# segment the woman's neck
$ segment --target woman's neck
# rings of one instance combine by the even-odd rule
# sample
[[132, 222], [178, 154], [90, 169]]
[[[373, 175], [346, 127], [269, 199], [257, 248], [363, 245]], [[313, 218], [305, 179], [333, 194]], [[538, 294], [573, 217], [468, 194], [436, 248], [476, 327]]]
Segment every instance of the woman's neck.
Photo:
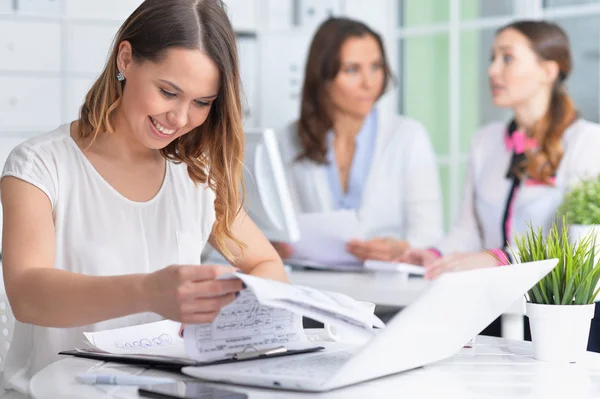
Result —
[[162, 158], [160, 151], [146, 147], [130, 134], [124, 133], [132, 130], [123, 119], [116, 115], [114, 119], [114, 125], [115, 133], [113, 134], [106, 132], [99, 134], [92, 143], [92, 136], [81, 144], [84, 149], [88, 148], [98, 154], [106, 158], [116, 161], [136, 164], [156, 161]]
[[360, 130], [364, 122], [365, 118], [363, 117], [357, 117], [347, 114], [342, 115], [337, 115], [334, 120], [333, 125], [333, 131], [335, 135], [336, 139], [346, 140], [350, 140], [354, 141]]
[[541, 120], [548, 110], [550, 101], [550, 93], [542, 92], [538, 94], [538, 95], [519, 105], [515, 106], [513, 110], [518, 129], [527, 132], [531, 132], [537, 122]]

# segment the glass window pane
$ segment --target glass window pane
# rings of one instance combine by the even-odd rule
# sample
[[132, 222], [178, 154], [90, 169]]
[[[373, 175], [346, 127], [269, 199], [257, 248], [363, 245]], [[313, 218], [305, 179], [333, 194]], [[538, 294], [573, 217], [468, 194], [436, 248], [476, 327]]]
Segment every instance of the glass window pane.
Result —
[[514, 0], [496, 0], [492, 1], [488, 0], [461, 0], [460, 9], [461, 19], [465, 20], [476, 19], [482, 17], [491, 17], [512, 15], [514, 12]]
[[585, 17], [563, 18], [555, 20], [566, 32], [569, 37], [573, 61], [573, 69], [566, 82], [567, 89], [582, 117], [594, 122], [600, 122], [599, 110], [600, 68], [599, 60], [600, 52], [599, 38], [600, 34], [600, 16]]
[[455, 200], [456, 209], [452, 209], [451, 192], [450, 188], [451, 186], [451, 170], [449, 164], [440, 164], [439, 171], [443, 200], [444, 226], [446, 233], [452, 227], [452, 223], [456, 220], [462, 199], [463, 191], [467, 170], [467, 162], [459, 162], [456, 168], [456, 173], [458, 174], [457, 185], [458, 190], [454, 190], [457, 197]]
[[468, 153], [472, 136], [481, 127], [489, 122], [507, 120], [512, 111], [496, 107], [492, 101], [488, 75], [491, 50], [496, 32], [494, 28], [484, 30], [472, 30], [460, 32], [460, 47], [461, 51], [460, 60], [460, 113], [459, 146], [461, 153]]
[[577, 5], [581, 4], [596, 3], [600, 1], [598, 0], [544, 0], [543, 3], [545, 8], [560, 6], [566, 6]]
[[449, 22], [449, 1], [429, 0], [398, 0], [398, 22], [400, 27], [406, 27], [420, 25], [429, 25]]
[[446, 232], [449, 230], [451, 218], [450, 201], [450, 167], [447, 165], [439, 165], [439, 173], [441, 185], [443, 204], [444, 228]]
[[438, 34], [407, 38], [400, 42], [400, 63], [402, 72], [400, 82], [400, 113], [418, 120], [427, 128], [437, 154], [448, 154], [449, 148], [449, 40], [447, 34]]

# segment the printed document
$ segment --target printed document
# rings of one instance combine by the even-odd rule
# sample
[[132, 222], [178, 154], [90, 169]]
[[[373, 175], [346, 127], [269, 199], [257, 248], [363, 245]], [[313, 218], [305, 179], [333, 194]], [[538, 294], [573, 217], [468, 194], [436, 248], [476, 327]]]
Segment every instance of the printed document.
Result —
[[302, 326], [302, 314], [316, 320], [352, 330], [366, 337], [372, 337], [375, 333], [372, 327], [384, 328], [383, 322], [373, 314], [365, 311], [355, 300], [342, 294], [317, 290], [309, 287], [293, 285], [239, 273], [219, 277], [226, 279], [241, 279], [247, 287], [234, 302], [223, 308], [215, 320], [209, 324], [185, 325], [184, 338], [179, 337], [180, 323], [168, 320], [136, 326], [84, 334], [88, 342], [94, 349], [105, 353], [123, 355], [162, 356], [177, 359], [190, 359], [201, 362], [208, 362], [230, 359], [234, 355], [247, 352], [267, 350], [283, 347], [287, 350], [302, 350], [314, 346], [307, 337]]

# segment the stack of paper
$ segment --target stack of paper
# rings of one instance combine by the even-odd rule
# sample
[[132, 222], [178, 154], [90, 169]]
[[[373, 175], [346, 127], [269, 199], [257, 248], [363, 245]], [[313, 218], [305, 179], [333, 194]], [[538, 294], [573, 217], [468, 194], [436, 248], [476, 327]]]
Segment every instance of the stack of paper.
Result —
[[233, 303], [223, 308], [213, 324], [186, 325], [183, 339], [178, 336], [180, 324], [169, 320], [130, 327], [84, 334], [93, 349], [80, 349], [63, 353], [116, 361], [121, 360], [152, 360], [158, 363], [172, 363], [178, 365], [200, 364], [237, 358], [240, 354], [282, 348], [288, 353], [311, 350], [315, 347], [307, 337], [302, 326], [302, 315], [327, 323], [349, 329], [368, 338], [374, 336], [373, 326], [383, 328], [383, 322], [371, 313], [365, 312], [364, 308], [351, 298], [341, 294], [321, 291], [307, 287], [292, 285], [239, 273], [234, 273], [220, 278], [237, 278], [243, 281], [247, 287]]

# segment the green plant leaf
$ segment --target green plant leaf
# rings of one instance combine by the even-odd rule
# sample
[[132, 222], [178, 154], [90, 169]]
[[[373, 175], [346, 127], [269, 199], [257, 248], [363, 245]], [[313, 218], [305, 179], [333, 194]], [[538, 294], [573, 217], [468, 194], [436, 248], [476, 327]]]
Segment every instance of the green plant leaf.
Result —
[[566, 194], [558, 212], [566, 217], [566, 221], [570, 224], [591, 225], [600, 224], [600, 206], [599, 202], [600, 196], [600, 175], [594, 179], [584, 180], [570, 189]]
[[[600, 288], [596, 290], [600, 277], [600, 259], [596, 261], [598, 251], [596, 245], [596, 232], [591, 229], [588, 235], [579, 239], [576, 244], [571, 244], [567, 228], [567, 216], [563, 215], [560, 230], [556, 220], [549, 231], [545, 235], [541, 227], [533, 228], [529, 222], [525, 234], [515, 236], [514, 247], [510, 247], [513, 257], [522, 263], [556, 258], [559, 262], [554, 269], [527, 292], [526, 297], [531, 303], [562, 305], [587, 304], [592, 303], [600, 291]], [[600, 206], [598, 210], [600, 216]]]

